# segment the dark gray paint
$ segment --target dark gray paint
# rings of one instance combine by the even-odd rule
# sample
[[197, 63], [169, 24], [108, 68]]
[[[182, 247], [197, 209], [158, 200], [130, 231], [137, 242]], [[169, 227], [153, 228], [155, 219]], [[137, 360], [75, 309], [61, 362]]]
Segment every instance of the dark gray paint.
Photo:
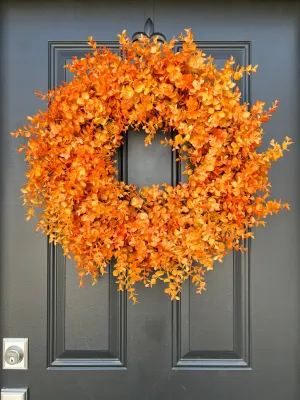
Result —
[[[96, 2], [90, 1], [34, 2], [6, 1], [1, 66], [4, 78], [1, 90], [2, 110], [1, 167], [1, 332], [4, 337], [29, 337], [29, 371], [1, 371], [2, 386], [13, 387], [30, 386], [30, 400], [95, 399], [161, 400], [166, 399], [176, 400], [201, 398], [215, 400], [289, 399], [298, 400], [300, 396], [299, 327], [299, 205], [299, 143], [297, 129], [299, 125], [299, 5], [295, 2], [222, 2], [175, 1], [139, 2], [129, 1]], [[85, 41], [89, 34], [102, 41], [114, 41], [118, 32], [126, 27], [129, 35], [142, 29], [147, 16], [155, 20], [155, 29], [165, 34], [168, 39], [191, 26], [196, 38], [207, 45], [222, 41], [227, 50], [233, 52], [237, 42], [251, 42], [253, 64], [259, 63], [259, 70], [250, 83], [252, 99], [265, 100], [269, 103], [277, 98], [282, 102], [278, 112], [267, 126], [265, 139], [281, 140], [287, 134], [295, 143], [287, 156], [275, 165], [271, 173], [274, 197], [290, 201], [292, 211], [269, 219], [267, 228], [258, 230], [251, 248], [251, 260], [237, 255], [235, 267], [229, 262], [209, 274], [207, 294], [196, 296], [185, 287], [181, 304], [171, 305], [160, 284], [150, 290], [139, 287], [139, 305], [133, 306], [117, 296], [112, 283], [108, 302], [106, 281], [103, 288], [86, 288], [82, 294], [70, 270], [65, 277], [64, 266], [58, 263], [56, 271], [48, 258], [50, 275], [47, 275], [47, 243], [43, 236], [35, 232], [35, 221], [26, 223], [19, 189], [24, 180], [24, 163], [15, 150], [17, 144], [7, 133], [25, 123], [25, 118], [42, 105], [33, 93], [36, 88], [45, 92], [48, 86], [48, 41]], [[125, 167], [128, 154], [128, 167], [122, 173], [138, 185], [168, 181], [175, 182], [176, 172], [168, 160], [168, 150], [154, 143], [152, 149], [143, 149], [137, 132], [129, 134], [128, 150], [122, 160]], [[57, 347], [53, 348], [53, 334], [47, 328], [47, 308], [50, 314], [57, 310], [57, 318], [51, 318], [50, 328], [60, 328], [56, 331]], [[213, 367], [203, 361], [207, 355], [225, 357], [226, 362], [222, 368], [222, 359], [213, 360]], [[246, 361], [239, 366], [234, 351], [234, 342]], [[186, 351], [197, 351], [188, 358], [179, 361]], [[58, 361], [52, 362], [48, 355], [58, 356]], [[113, 370], [105, 370], [105, 359]], [[142, 174], [144, 164], [148, 164], [144, 178]], [[247, 303], [250, 283], [251, 303]], [[229, 368], [231, 356], [235, 369]], [[50, 286], [50, 296], [47, 304], [47, 290]], [[63, 357], [64, 338], [67, 352]], [[251, 305], [251, 319], [246, 315]], [[108, 317], [107, 303], [112, 311]], [[251, 283], [247, 272], [250, 265]], [[188, 324], [187, 316], [194, 321]], [[110, 341], [106, 335], [110, 329]]]
[[[201, 343], [201, 350], [208, 351], [212, 349], [221, 351], [225, 349], [234, 351], [233, 334], [234, 336], [234, 315], [233, 270], [233, 255], [229, 254], [224, 260], [224, 264], [217, 264], [218, 271], [216, 274], [212, 273], [207, 275], [207, 282], [208, 290], [201, 295], [201, 305], [199, 308], [199, 297], [191, 284], [190, 290], [190, 303], [189, 307], [192, 318], [190, 322], [190, 344], [191, 350], [198, 350]], [[218, 312], [211, 315], [211, 310], [218, 310]]]
[[109, 306], [108, 302], [109, 290], [109, 276], [105, 275], [101, 280], [101, 285], [91, 286], [89, 281], [84, 290], [78, 292], [78, 279], [76, 267], [76, 262], [67, 259], [65, 283], [66, 281], [65, 306], [65, 347], [69, 350], [97, 350], [103, 348], [108, 348], [108, 320]]

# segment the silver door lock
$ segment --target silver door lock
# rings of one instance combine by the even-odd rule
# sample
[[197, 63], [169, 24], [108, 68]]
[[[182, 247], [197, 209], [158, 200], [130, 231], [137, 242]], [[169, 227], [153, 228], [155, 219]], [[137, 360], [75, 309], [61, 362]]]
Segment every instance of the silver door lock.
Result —
[[7, 363], [10, 365], [15, 365], [19, 363], [23, 360], [24, 356], [24, 353], [22, 348], [18, 346], [14, 345], [7, 348], [5, 354], [4, 358], [6, 363]]
[[3, 369], [28, 369], [28, 339], [18, 338], [3, 338]]

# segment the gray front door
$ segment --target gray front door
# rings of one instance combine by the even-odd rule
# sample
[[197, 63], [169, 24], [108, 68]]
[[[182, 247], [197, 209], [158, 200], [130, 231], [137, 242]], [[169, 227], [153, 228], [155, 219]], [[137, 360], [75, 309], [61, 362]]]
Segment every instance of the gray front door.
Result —
[[[300, 8], [296, 2], [212, 2], [163, 0], [139, 2], [129, 0], [123, 1], [27, 1], [7, 0], [4, 5], [2, 32], [1, 83], [1, 279], [1, 337], [29, 338], [29, 367], [28, 371], [2, 370], [1, 387], [29, 387], [29, 400], [101, 399], [151, 400], [242, 400], [298, 400], [300, 396], [300, 317], [299, 218], [300, 174], [299, 109], [299, 68]], [[25, 118], [44, 105], [33, 95], [35, 90], [46, 92], [48, 88], [72, 77], [62, 68], [75, 55], [82, 57], [88, 50], [87, 38], [91, 35], [102, 44], [119, 52], [116, 35], [126, 28], [129, 36], [142, 29], [148, 16], [154, 20], [156, 30], [165, 34], [168, 40], [180, 34], [186, 28], [192, 28], [198, 46], [213, 56], [220, 67], [231, 54], [239, 64], [259, 64], [258, 73], [240, 83], [244, 101], [280, 101], [279, 111], [266, 126], [265, 147], [272, 137], [281, 142], [288, 135], [294, 143], [286, 157], [274, 165], [271, 174], [274, 196], [290, 203], [292, 212], [283, 212], [269, 219], [266, 229], [258, 229], [249, 254], [231, 254], [207, 276], [207, 291], [196, 296], [193, 285], [184, 285], [181, 300], [172, 304], [159, 283], [150, 290], [138, 285], [139, 303], [133, 306], [124, 293], [118, 293], [112, 275], [101, 279], [99, 284], [92, 288], [87, 281], [84, 289], [79, 288], [74, 263], [65, 260], [60, 249], [48, 246], [46, 238], [35, 231], [35, 221], [26, 222], [20, 192], [26, 166], [16, 151], [18, 144], [8, 133], [25, 124]], [[164, 182], [173, 183], [172, 152], [161, 145], [159, 134], [149, 148], [144, 147], [142, 133], [129, 132], [127, 150], [119, 167], [128, 178], [138, 186]]]

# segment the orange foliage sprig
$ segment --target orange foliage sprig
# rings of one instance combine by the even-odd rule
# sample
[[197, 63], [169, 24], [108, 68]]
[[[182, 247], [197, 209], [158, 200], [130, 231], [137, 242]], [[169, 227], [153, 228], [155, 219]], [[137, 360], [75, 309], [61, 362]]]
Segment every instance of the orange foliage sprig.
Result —
[[[182, 51], [174, 53], [175, 39], [165, 44], [144, 37], [133, 43], [124, 32], [119, 36], [124, 58], [105, 48], [97, 49], [93, 38], [88, 39], [93, 52], [82, 59], [75, 58], [68, 68], [75, 75], [72, 81], [39, 96], [48, 102], [47, 110], [28, 118], [29, 125], [14, 132], [13, 136], [25, 136], [29, 141], [18, 150], [25, 153], [28, 165], [27, 182], [22, 189], [25, 204], [28, 208], [27, 219], [33, 216], [35, 207], [44, 208], [37, 226], [56, 244], [60, 242], [66, 255], [77, 261], [81, 285], [85, 275], [90, 275], [95, 283], [100, 273], [104, 274], [110, 261], [115, 258], [113, 274], [117, 277], [119, 290], [127, 289], [130, 298], [136, 301], [135, 282], [141, 282], [150, 287], [160, 280], [167, 283], [166, 293], [178, 300], [182, 282], [190, 277], [199, 292], [205, 287], [204, 272], [212, 268], [215, 260], [221, 261], [232, 249], [243, 250], [243, 240], [254, 235], [248, 229], [265, 223], [266, 216], [289, 206], [278, 201], [269, 200], [271, 186], [267, 176], [272, 162], [278, 160], [291, 143], [287, 136], [281, 146], [272, 139], [269, 149], [260, 153], [256, 151], [261, 144], [263, 133], [262, 123], [267, 122], [277, 106], [277, 100], [268, 111], [263, 110], [265, 103], [258, 101], [251, 107], [247, 104], [241, 104], [241, 93], [235, 82], [244, 75], [255, 72], [257, 66], [235, 67], [232, 56], [219, 71], [212, 58], [196, 48], [191, 31], [186, 29], [186, 36], [181, 35]], [[178, 161], [185, 160], [188, 182], [173, 187], [167, 184], [140, 188], [118, 180], [116, 176], [117, 171], [113, 157], [129, 128], [141, 129], [146, 133], [145, 145], [150, 144], [158, 129], [175, 132], [171, 139], [166, 135], [164, 143], [178, 152]]]

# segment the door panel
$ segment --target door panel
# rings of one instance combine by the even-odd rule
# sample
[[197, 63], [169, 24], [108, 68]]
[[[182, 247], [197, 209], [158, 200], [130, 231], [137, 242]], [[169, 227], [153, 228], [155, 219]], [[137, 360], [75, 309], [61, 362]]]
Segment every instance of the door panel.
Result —
[[[67, 262], [60, 246], [48, 245], [48, 252], [48, 333], [47, 340], [48, 360], [47, 365], [49, 369], [55, 369], [66, 368], [70, 369], [99, 368], [123, 368], [125, 364], [126, 338], [126, 310], [125, 293], [118, 292], [110, 265], [109, 272], [101, 281], [101, 285], [93, 286], [89, 285], [78, 297], [78, 284], [74, 278], [74, 263]], [[71, 283], [69, 277], [72, 272], [73, 277]], [[89, 299], [87, 301], [81, 302], [81, 298]], [[67, 273], [67, 266], [72, 271]]]
[[[210, 275], [207, 283], [209, 290], [199, 297], [195, 292], [192, 284], [186, 282], [183, 286], [181, 302], [174, 303], [173, 312], [173, 367], [178, 368], [200, 369], [217, 368], [250, 368], [250, 340], [251, 330], [249, 308], [250, 310], [249, 275], [250, 270], [249, 263], [249, 254], [233, 253], [227, 256], [223, 264], [217, 263], [215, 267], [219, 273]], [[238, 41], [218, 41], [208, 42], [196, 41], [198, 48], [203, 50], [207, 54], [211, 54], [219, 68], [223, 66], [225, 61], [233, 54], [237, 65], [247, 65], [251, 63], [251, 43]], [[242, 80], [238, 82], [242, 95], [242, 102], [250, 102], [250, 81], [248, 76], [244, 76]], [[181, 44], [175, 46], [175, 51], [181, 51]], [[206, 301], [210, 302], [209, 306], [205, 308]]]
[[76, 267], [76, 263], [66, 259], [65, 278], [65, 346], [67, 350], [90, 350], [107, 349], [109, 345], [109, 335], [108, 331], [109, 317], [109, 304], [110, 276], [106, 275], [101, 278], [101, 285], [91, 286], [87, 284], [85, 289], [78, 293], [78, 277]]
[[[201, 2], [190, 0], [183, 2], [167, 0], [139, 2], [113, 0], [109, 2], [81, 1], [44, 2], [7, 0], [3, 21], [4, 39], [3, 43], [1, 100], [3, 117], [1, 123], [1, 245], [0, 282], [1, 331], [3, 337], [29, 337], [29, 371], [1, 371], [1, 387], [30, 387], [29, 400], [97, 399], [160, 400], [170, 399], [174, 400], [202, 398], [213, 400], [283, 400], [298, 400], [300, 396], [299, 370], [300, 304], [298, 253], [299, 227], [299, 127], [299, 5], [293, 2], [252, 2]], [[33, 90], [45, 90], [73, 77], [63, 67], [75, 55], [81, 57], [88, 51], [87, 38], [91, 34], [99, 43], [119, 52], [116, 34], [126, 28], [129, 36], [142, 29], [147, 16], [154, 20], [155, 30], [164, 33], [168, 40], [191, 26], [199, 48], [212, 55], [220, 68], [231, 54], [239, 65], [259, 64], [257, 74], [240, 82], [244, 102], [261, 100], [269, 103], [278, 98], [281, 103], [278, 112], [265, 127], [265, 147], [271, 138], [280, 141], [288, 134], [294, 142], [290, 153], [272, 168], [273, 196], [290, 203], [292, 209], [267, 220], [267, 228], [258, 230], [248, 254], [232, 253], [207, 276], [207, 291], [197, 296], [192, 284], [185, 282], [180, 302], [170, 302], [161, 283], [150, 289], [137, 285], [139, 303], [133, 306], [124, 293], [118, 292], [112, 274], [113, 264], [96, 287], [86, 280], [85, 289], [79, 289], [73, 261], [64, 258], [60, 247], [48, 245], [45, 237], [35, 231], [35, 221], [26, 222], [20, 192], [26, 167], [16, 150], [17, 142], [7, 134], [25, 123], [26, 117], [42, 106]], [[174, 152], [160, 144], [163, 133], [159, 132], [151, 145], [145, 149], [143, 132], [129, 131], [117, 158], [120, 178], [138, 186], [184, 181], [182, 166], [176, 164]], [[174, 51], [181, 51], [179, 42]]]

